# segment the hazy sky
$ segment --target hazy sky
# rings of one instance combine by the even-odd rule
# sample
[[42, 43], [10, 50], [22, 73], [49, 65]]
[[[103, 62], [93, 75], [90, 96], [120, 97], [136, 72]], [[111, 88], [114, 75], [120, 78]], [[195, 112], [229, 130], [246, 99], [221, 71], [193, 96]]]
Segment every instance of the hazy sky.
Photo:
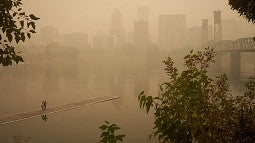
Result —
[[178, 14], [186, 14], [187, 18], [187, 25], [188, 27], [201, 25], [201, 19], [208, 18], [211, 25], [213, 22], [213, 11], [218, 9], [223, 11], [222, 18], [238, 18], [238, 14], [230, 9], [230, 7], [227, 0], [24, 0], [24, 6], [26, 11], [33, 12], [42, 19], [37, 23], [38, 27], [49, 26], [53, 26], [58, 28], [62, 33], [73, 32], [83, 32], [91, 34], [95, 33], [99, 30], [107, 30], [108, 25], [110, 22], [110, 16], [114, 9], [117, 8], [121, 11], [123, 15], [126, 32], [132, 31], [133, 23], [137, 16], [137, 6], [146, 5], [149, 7], [150, 15], [150, 21], [151, 33], [155, 32], [157, 28], [157, 16], [160, 14], [167, 14], [171, 15]]

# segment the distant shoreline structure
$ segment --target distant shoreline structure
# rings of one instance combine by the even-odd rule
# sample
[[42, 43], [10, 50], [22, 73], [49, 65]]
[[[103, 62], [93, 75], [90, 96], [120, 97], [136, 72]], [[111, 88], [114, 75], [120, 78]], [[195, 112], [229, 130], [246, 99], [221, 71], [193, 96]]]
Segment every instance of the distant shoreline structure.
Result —
[[120, 98], [117, 96], [113, 96], [115, 97], [102, 97], [89, 99], [81, 101], [75, 102], [70, 103], [53, 107], [50, 107], [45, 110], [46, 111], [38, 110], [22, 113], [16, 114], [0, 117], [0, 123], [1, 125], [5, 125], [8, 124], [25, 120], [30, 119], [41, 116], [42, 115], [46, 115], [53, 114], [70, 110], [87, 106], [95, 104], [109, 101], [114, 100]]

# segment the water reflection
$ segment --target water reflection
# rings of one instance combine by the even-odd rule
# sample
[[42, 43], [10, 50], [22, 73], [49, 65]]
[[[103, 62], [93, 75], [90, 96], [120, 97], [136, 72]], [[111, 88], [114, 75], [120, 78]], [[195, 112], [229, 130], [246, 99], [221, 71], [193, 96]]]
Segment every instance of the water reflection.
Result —
[[46, 122], [48, 119], [47, 115], [43, 114], [45, 115], [41, 115], [41, 119]]
[[[0, 140], [7, 143], [10, 137], [15, 133], [25, 132], [27, 134], [32, 136], [38, 143], [47, 142], [60, 142], [64, 143], [76, 141], [76, 143], [89, 142], [97, 142], [98, 125], [105, 120], [110, 120], [117, 121], [122, 127], [126, 129], [129, 137], [126, 142], [144, 142], [151, 132], [152, 124], [152, 118], [139, 110], [137, 102], [137, 96], [142, 91], [150, 95], [157, 94], [159, 84], [167, 80], [166, 76], [162, 69], [163, 69], [162, 59], [158, 52], [152, 54], [141, 50], [140, 53], [133, 53], [129, 55], [122, 54], [121, 52], [115, 54], [109, 51], [104, 51], [103, 53], [88, 50], [80, 52], [76, 59], [71, 59], [53, 56], [20, 65], [4, 68], [0, 67], [0, 92], [0, 102], [1, 116], [13, 113], [18, 113], [31, 110], [36, 109], [42, 100], [46, 99], [51, 102], [51, 106], [60, 105], [74, 101], [96, 97], [105, 96], [119, 96], [120, 99], [108, 104], [102, 104], [79, 110], [70, 112], [62, 113], [56, 116], [51, 116], [51, 122], [41, 125], [41, 120], [31, 120], [7, 126], [0, 130]], [[236, 92], [241, 92], [244, 80], [240, 79], [238, 80], [230, 81], [232, 89]], [[49, 118], [45, 115], [41, 115], [41, 119], [46, 122]], [[56, 138], [56, 136], [65, 136], [62, 138]], [[242, 78], [248, 76], [243, 73]], [[63, 131], [63, 127], [69, 129]]]
[[32, 143], [32, 141], [31, 137], [24, 137], [20, 135], [14, 135], [13, 137], [14, 143]]
[[116, 74], [112, 73], [108, 73], [108, 81], [110, 88], [110, 90], [113, 96], [118, 96], [120, 97], [119, 100], [113, 101], [113, 105], [117, 108], [115, 109], [120, 109], [120, 108], [123, 104], [124, 96], [124, 92], [126, 84], [126, 77], [122, 75], [125, 74], [125, 71], [123, 70], [119, 71]]

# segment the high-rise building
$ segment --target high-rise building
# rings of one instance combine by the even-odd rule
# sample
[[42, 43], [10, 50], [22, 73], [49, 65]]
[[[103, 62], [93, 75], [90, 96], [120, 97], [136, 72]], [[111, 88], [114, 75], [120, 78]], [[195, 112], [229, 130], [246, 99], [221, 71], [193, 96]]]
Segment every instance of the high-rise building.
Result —
[[89, 46], [88, 39], [88, 35], [84, 33], [72, 33], [68, 34], [64, 34], [63, 37], [63, 42], [64, 46], [70, 47], [83, 48], [87, 48]]
[[222, 28], [223, 40], [236, 40], [240, 38], [241, 38], [242, 34], [240, 33], [242, 33], [241, 28], [241, 23], [233, 19], [228, 19], [226, 20], [222, 20]]
[[97, 35], [99, 36], [94, 36], [93, 39], [93, 48], [113, 48], [114, 46], [114, 38], [111, 36], [101, 36]]
[[149, 30], [148, 25], [148, 21], [139, 20], [139, 21], [134, 22], [134, 43], [138, 46], [144, 46], [149, 43], [149, 33], [148, 28]]
[[188, 40], [187, 43], [188, 41], [188, 46], [192, 48], [199, 48], [201, 47], [201, 43], [202, 35], [201, 36], [202, 31], [202, 27], [200, 26], [195, 26], [190, 28], [189, 28], [187, 32], [187, 36]]
[[149, 42], [149, 19], [148, 21], [149, 15], [149, 10], [147, 6], [139, 6], [137, 10], [137, 14], [138, 20], [134, 22], [134, 42], [136, 46], [142, 46], [140, 47], [149, 46], [147, 45]]
[[202, 25], [201, 40], [201, 46], [203, 47], [207, 46], [208, 42], [209, 27], [208, 20], [209, 19], [203, 19], [202, 21]]
[[221, 12], [220, 10], [216, 10], [215, 12], [214, 10], [214, 41], [217, 42], [221, 41], [222, 39], [222, 23], [221, 16]]
[[149, 10], [148, 6], [139, 6], [137, 10], [138, 22], [140, 20], [144, 21], [148, 21], [149, 15]]
[[115, 42], [115, 46], [121, 46], [124, 42], [124, 34], [125, 36], [124, 31], [123, 21], [123, 17], [122, 15], [118, 9], [115, 9], [111, 16], [110, 34], [113, 36], [114, 36]]
[[184, 48], [185, 40], [186, 22], [186, 16], [184, 15], [160, 15], [158, 18], [158, 42], [159, 48], [164, 49]]

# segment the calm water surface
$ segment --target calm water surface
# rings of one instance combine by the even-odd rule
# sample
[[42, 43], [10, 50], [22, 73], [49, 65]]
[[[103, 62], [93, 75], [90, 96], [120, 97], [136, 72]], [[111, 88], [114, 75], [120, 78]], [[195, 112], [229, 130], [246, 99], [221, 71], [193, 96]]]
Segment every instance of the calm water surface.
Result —
[[[120, 133], [128, 134], [124, 142], [131, 143], [137, 143], [150, 142], [146, 139], [151, 135], [153, 119], [151, 114], [148, 115], [139, 109], [137, 99], [139, 93], [144, 90], [148, 94], [153, 95], [157, 94], [159, 84], [163, 82], [165, 78], [163, 67], [159, 61], [162, 59], [153, 59], [154, 63], [144, 55], [133, 55], [129, 50], [130, 54], [123, 56], [119, 53], [110, 52], [106, 54], [102, 53], [96, 56], [92, 53], [88, 54], [75, 55], [79, 58], [54, 58], [50, 57], [34, 60], [29, 59], [29, 56], [23, 55], [27, 63], [8, 67], [0, 67], [0, 116], [24, 112], [39, 109], [42, 101], [46, 99], [48, 102], [48, 106], [62, 105], [68, 103], [97, 97], [110, 96], [120, 96], [118, 100], [98, 104], [56, 114], [48, 116], [49, 119], [45, 123], [41, 118], [36, 118], [2, 126], [0, 128], [0, 143], [14, 143], [15, 136], [20, 136], [28, 139], [35, 143], [94, 143], [99, 141], [100, 131], [98, 127], [106, 120], [117, 124], [122, 128]], [[232, 87], [236, 92], [240, 90], [241, 82], [237, 81]], [[244, 72], [242, 76], [247, 76]]]
[[98, 142], [100, 133], [99, 127], [106, 120], [118, 124], [122, 129], [120, 133], [128, 134], [124, 142], [147, 142], [148, 135], [151, 134], [152, 124], [152, 118], [143, 111], [138, 108], [137, 96], [143, 90], [151, 94], [156, 94], [157, 92], [161, 74], [159, 70], [151, 67], [143, 63], [145, 61], [136, 62], [127, 59], [123, 59], [104, 57], [100, 59], [92, 56], [78, 59], [54, 58], [46, 58], [41, 60], [28, 62], [24, 64], [4, 68], [0, 67], [0, 99], [0, 116], [24, 112], [39, 109], [42, 101], [46, 99], [48, 102], [48, 106], [54, 106], [96, 97], [111, 96], [120, 96], [119, 100], [94, 105], [61, 113], [48, 116], [49, 119], [45, 122], [39, 118], [32, 119], [3, 126], [0, 129], [0, 139], [1, 143], [13, 143], [15, 136], [20, 136], [24, 138], [29, 138], [34, 143], [71, 143]]

